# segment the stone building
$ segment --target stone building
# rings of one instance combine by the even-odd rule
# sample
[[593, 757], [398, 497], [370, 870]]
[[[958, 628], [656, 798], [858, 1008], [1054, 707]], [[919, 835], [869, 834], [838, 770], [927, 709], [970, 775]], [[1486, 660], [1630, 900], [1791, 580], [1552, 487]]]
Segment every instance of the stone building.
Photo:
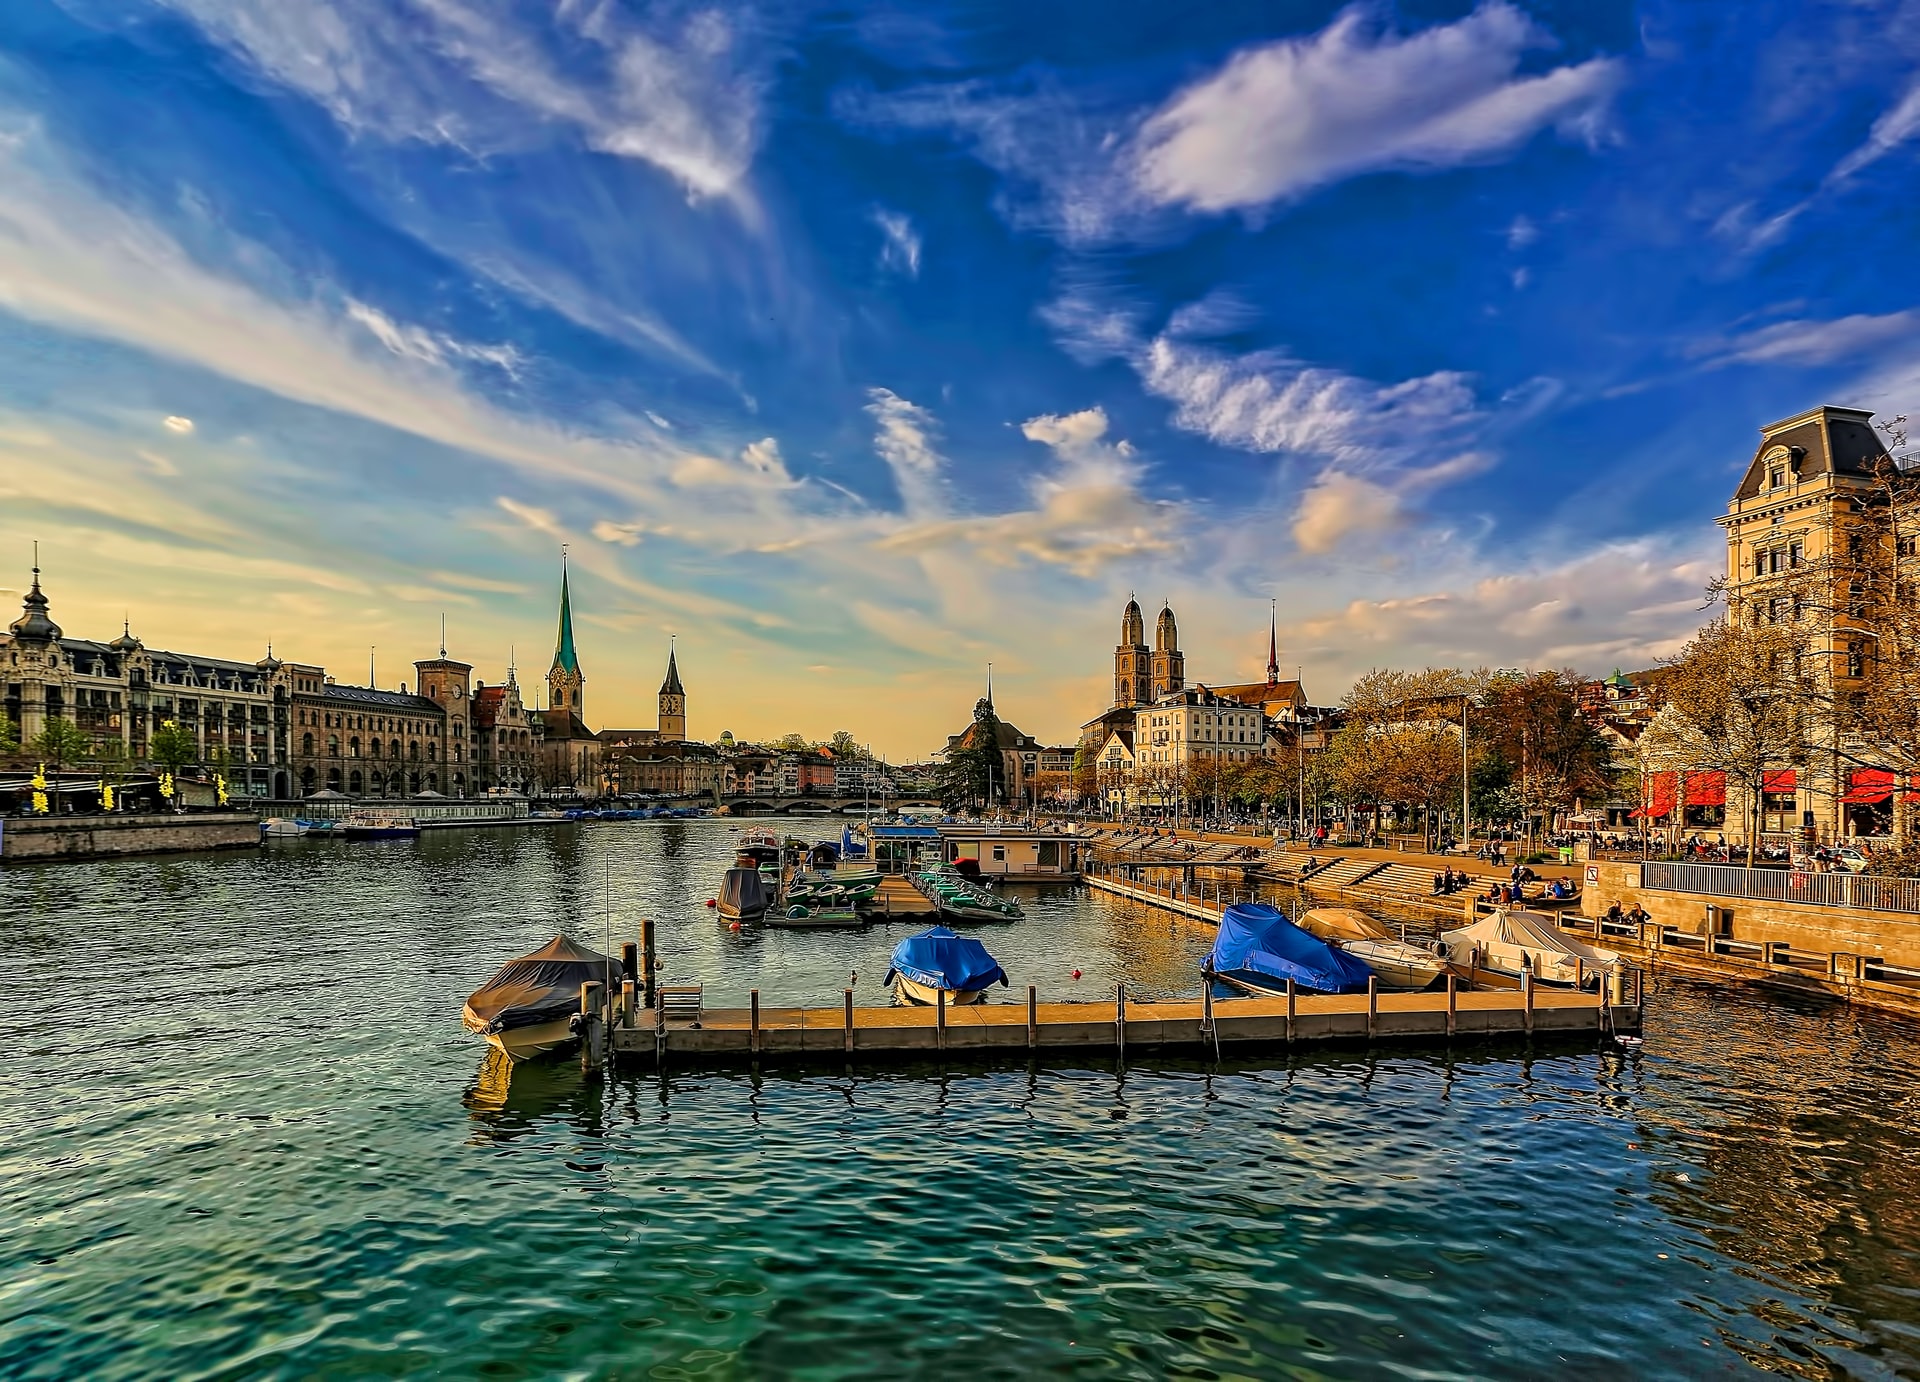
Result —
[[555, 654], [547, 675], [549, 707], [538, 714], [535, 738], [537, 760], [536, 785], [542, 791], [597, 797], [607, 790], [600, 739], [584, 722], [584, 679], [575, 644], [571, 614], [569, 579], [564, 563]]
[[71, 722], [95, 740], [116, 742], [132, 765], [144, 763], [151, 734], [169, 719], [194, 735], [200, 762], [219, 768], [234, 795], [286, 796], [292, 785], [288, 735], [291, 682], [284, 665], [270, 655], [254, 663], [149, 649], [123, 625], [123, 633], [105, 642], [68, 637], [52, 617], [36, 561], [21, 615], [0, 639], [0, 706], [26, 742], [41, 732], [50, 718]]
[[504, 789], [522, 793], [531, 792], [536, 782], [536, 753], [534, 716], [523, 700], [514, 668], [509, 668], [506, 682], [490, 686], [477, 682], [472, 693], [471, 736], [476, 759], [476, 784], [483, 790]]
[[[298, 796], [326, 789], [355, 797], [405, 797], [428, 791], [451, 796], [468, 794], [471, 779], [467, 762], [464, 708], [459, 715], [460, 734], [457, 740], [447, 702], [451, 700], [450, 673], [443, 671], [437, 680], [442, 698], [340, 683], [319, 665], [290, 663], [284, 668], [291, 682], [294, 747], [292, 756]], [[438, 658], [432, 666], [464, 667]]]

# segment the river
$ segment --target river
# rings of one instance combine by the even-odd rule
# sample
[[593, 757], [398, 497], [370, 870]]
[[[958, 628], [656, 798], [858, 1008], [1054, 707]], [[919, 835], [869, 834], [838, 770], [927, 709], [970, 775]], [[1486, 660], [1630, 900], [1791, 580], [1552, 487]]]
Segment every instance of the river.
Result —
[[[568, 1060], [522, 1066], [508, 1082], [458, 1023], [460, 1001], [498, 964], [564, 930], [599, 946], [657, 918], [667, 975], [704, 981], [710, 1001], [833, 1002], [849, 979], [870, 1003], [904, 924], [845, 934], [730, 935], [705, 907], [736, 836], [724, 821], [456, 831], [395, 843], [280, 842], [257, 853], [4, 868], [0, 890], [0, 1378], [355, 1378], [421, 1374], [489, 1378], [1032, 1376], [1169, 1377], [1905, 1376], [1920, 1371], [1920, 1033], [1880, 1018], [1663, 980], [1651, 989], [1644, 1048], [1624, 1055], [1589, 1044], [1326, 1051], [1223, 1066], [1155, 1061], [672, 1072], [586, 1080]], [[1052, 998], [1195, 993], [1204, 929], [1071, 889], [1031, 894], [1026, 922], [980, 933], [1013, 977]]]

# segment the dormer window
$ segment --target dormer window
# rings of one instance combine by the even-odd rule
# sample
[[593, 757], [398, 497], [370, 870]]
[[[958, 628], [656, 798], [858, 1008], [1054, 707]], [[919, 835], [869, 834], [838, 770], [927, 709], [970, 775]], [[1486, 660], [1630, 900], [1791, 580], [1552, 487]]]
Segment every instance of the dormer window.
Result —
[[1770, 484], [1772, 488], [1780, 488], [1786, 484], [1786, 469], [1781, 466], [1776, 466], [1770, 470]]

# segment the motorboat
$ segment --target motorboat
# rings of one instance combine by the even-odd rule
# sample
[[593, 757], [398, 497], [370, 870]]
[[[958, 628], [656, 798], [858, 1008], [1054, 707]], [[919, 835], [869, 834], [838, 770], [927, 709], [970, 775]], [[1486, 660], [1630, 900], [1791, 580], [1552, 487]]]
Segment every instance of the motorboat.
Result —
[[846, 905], [836, 906], [831, 905], [813, 906], [793, 903], [783, 908], [776, 907], [769, 910], [764, 916], [764, 924], [772, 928], [795, 929], [828, 929], [860, 927], [866, 924], [855, 908]]
[[1386, 926], [1366, 913], [1352, 908], [1323, 908], [1309, 910], [1300, 917], [1299, 926], [1361, 960], [1375, 973], [1384, 989], [1424, 990], [1441, 980], [1450, 967], [1445, 956], [1438, 949], [1394, 935]]
[[1438, 942], [1455, 968], [1475, 977], [1487, 976], [1517, 984], [1525, 971], [1530, 971], [1535, 982], [1560, 987], [1593, 986], [1623, 962], [1618, 952], [1592, 946], [1561, 931], [1552, 916], [1518, 909], [1498, 908], [1468, 926], [1442, 934]]
[[892, 953], [890, 968], [884, 982], [894, 987], [897, 996], [907, 1002], [929, 1006], [937, 1004], [943, 994], [948, 1005], [980, 1003], [994, 981], [1006, 986], [1010, 983], [1003, 969], [979, 940], [960, 936], [945, 926], [937, 926], [902, 940]]
[[548, 1052], [574, 1039], [571, 1020], [579, 1011], [580, 986], [585, 982], [613, 983], [619, 972], [618, 961], [582, 946], [563, 935], [557, 935], [545, 947], [507, 963], [467, 999], [463, 1014], [463, 1026], [485, 1035], [490, 1043], [517, 1060]]
[[763, 920], [772, 902], [762, 874], [756, 868], [738, 865], [725, 872], [717, 904], [719, 915], [724, 921], [754, 924]]
[[343, 823], [342, 832], [347, 840], [383, 840], [416, 838], [420, 832], [419, 828], [414, 822], [375, 817], [350, 817]]
[[294, 818], [280, 817], [270, 817], [262, 821], [261, 827], [263, 837], [272, 838], [293, 838], [303, 836], [308, 833], [310, 827], [305, 822]]
[[1223, 912], [1214, 947], [1202, 965], [1204, 974], [1244, 993], [1264, 997], [1284, 994], [1289, 979], [1300, 989], [1318, 993], [1339, 994], [1366, 991], [1374, 974], [1367, 964], [1290, 921], [1283, 912], [1264, 903], [1237, 903]]

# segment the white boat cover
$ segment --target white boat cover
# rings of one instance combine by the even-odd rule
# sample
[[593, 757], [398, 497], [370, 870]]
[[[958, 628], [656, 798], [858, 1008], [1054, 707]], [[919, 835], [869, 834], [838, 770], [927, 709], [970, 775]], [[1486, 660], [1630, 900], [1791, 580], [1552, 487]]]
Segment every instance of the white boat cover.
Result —
[[1543, 979], [1571, 984], [1582, 960], [1588, 972], [1609, 968], [1621, 962], [1618, 953], [1591, 946], [1561, 931], [1551, 917], [1538, 913], [1500, 908], [1467, 927], [1442, 934], [1440, 941], [1455, 965], [1468, 965], [1477, 949], [1480, 968], [1518, 974], [1524, 955], [1531, 963], [1535, 975]]

